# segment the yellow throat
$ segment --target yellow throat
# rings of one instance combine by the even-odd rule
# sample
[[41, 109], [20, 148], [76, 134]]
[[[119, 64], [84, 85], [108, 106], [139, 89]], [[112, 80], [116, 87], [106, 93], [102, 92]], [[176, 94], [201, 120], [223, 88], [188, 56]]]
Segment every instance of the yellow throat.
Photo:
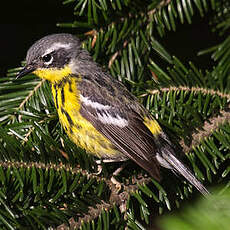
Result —
[[71, 74], [72, 74], [71, 67], [70, 69], [69, 65], [67, 65], [60, 69], [56, 68], [39, 68], [32, 72], [35, 74], [39, 77], [43, 79], [45, 79], [51, 82], [52, 83], [58, 82], [58, 81]]

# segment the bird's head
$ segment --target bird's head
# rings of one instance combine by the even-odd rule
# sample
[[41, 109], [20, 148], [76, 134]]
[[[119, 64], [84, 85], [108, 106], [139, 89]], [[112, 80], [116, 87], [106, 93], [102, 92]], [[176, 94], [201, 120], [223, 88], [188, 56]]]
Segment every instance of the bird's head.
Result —
[[90, 58], [88, 52], [82, 49], [80, 40], [76, 37], [70, 34], [66, 34], [54, 34], [46, 36], [35, 42], [29, 49], [27, 53], [26, 60], [26, 65], [18, 74], [17, 78], [21, 77], [29, 73], [33, 73], [41, 78], [46, 79], [52, 82], [56, 82], [69, 75], [73, 73], [77, 72], [78, 69], [81, 69], [81, 63], [84, 63], [84, 59], [89, 60]]

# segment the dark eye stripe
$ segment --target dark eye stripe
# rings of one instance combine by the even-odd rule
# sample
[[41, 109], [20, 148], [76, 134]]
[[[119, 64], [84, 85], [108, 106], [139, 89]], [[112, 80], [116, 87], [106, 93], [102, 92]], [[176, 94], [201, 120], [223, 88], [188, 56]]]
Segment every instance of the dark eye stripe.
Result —
[[[42, 67], [45, 68], [58, 68], [58, 69], [62, 68], [67, 64], [69, 63], [70, 59], [69, 54], [70, 50], [67, 50], [63, 48], [60, 48], [60, 49], [51, 52], [51, 53], [44, 55], [46, 56], [41, 57], [43, 65]], [[52, 59], [50, 60], [49, 61], [50, 56], [50, 54]]]

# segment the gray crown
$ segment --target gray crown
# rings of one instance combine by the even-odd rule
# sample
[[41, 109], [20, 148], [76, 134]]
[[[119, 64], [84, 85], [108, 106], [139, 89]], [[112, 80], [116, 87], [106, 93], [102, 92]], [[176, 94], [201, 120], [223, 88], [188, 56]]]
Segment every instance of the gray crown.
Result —
[[71, 54], [73, 50], [76, 51], [80, 49], [81, 45], [81, 43], [79, 39], [71, 34], [62, 33], [60, 34], [54, 34], [46, 36], [35, 42], [29, 49], [27, 53], [26, 60], [27, 64], [31, 63], [32, 61], [37, 59], [38, 57], [42, 56], [52, 49], [52, 47], [55, 48], [55, 43], [57, 49], [59, 44], [60, 47], [59, 48], [63, 47], [64, 48], [68, 48], [70, 52], [69, 53]]

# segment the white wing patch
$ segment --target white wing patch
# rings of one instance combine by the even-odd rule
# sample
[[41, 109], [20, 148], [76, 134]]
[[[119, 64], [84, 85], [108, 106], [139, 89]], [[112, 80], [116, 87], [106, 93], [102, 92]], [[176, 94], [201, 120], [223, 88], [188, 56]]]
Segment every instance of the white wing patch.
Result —
[[112, 107], [108, 105], [99, 104], [101, 103], [91, 101], [90, 99], [81, 95], [80, 94], [80, 99], [82, 103], [83, 103], [87, 106], [89, 106], [97, 110], [99, 110], [102, 112], [100, 113], [97, 112], [97, 116], [100, 121], [105, 124], [109, 124], [118, 126], [118, 127], [122, 128], [128, 125], [128, 120], [125, 120], [127, 119], [120, 117], [122, 116], [116, 115], [115, 117], [110, 114], [108, 110]]
[[118, 115], [115, 117], [111, 116], [107, 111], [104, 111], [102, 115], [98, 113], [97, 114], [99, 119], [102, 123], [107, 124], [115, 125], [121, 128], [122, 128], [128, 125], [128, 120], [127, 120], [123, 118]]
[[91, 106], [93, 108], [100, 110], [107, 110], [111, 108], [111, 106], [107, 105], [99, 104], [101, 103], [91, 101], [90, 99], [81, 95], [80, 96], [80, 100], [87, 106]]
[[43, 56], [44, 56], [54, 51], [55, 50], [57, 50], [61, 48], [67, 49], [71, 48], [71, 44], [70, 43], [66, 44], [68, 43], [64, 43], [56, 42], [57, 43], [53, 43], [53, 45], [47, 49]]

